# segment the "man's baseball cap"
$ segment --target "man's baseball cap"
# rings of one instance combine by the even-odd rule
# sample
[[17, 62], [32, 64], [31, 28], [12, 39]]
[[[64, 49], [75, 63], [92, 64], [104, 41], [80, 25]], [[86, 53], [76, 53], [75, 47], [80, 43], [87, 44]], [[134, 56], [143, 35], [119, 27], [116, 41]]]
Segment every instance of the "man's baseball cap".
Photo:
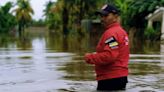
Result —
[[110, 13], [119, 14], [119, 10], [115, 7], [111, 5], [107, 4], [105, 4], [101, 9], [101, 10], [96, 11], [95, 14], [98, 15], [104, 15], [105, 16], [109, 14]]

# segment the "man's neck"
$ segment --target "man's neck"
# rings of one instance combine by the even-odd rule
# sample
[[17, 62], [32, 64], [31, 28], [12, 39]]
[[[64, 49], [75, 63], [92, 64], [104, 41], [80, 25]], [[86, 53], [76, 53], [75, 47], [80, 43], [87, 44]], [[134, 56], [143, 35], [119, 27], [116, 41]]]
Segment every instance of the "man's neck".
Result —
[[116, 21], [114, 21], [105, 26], [105, 28], [107, 28], [113, 25], [114, 24], [119, 23]]

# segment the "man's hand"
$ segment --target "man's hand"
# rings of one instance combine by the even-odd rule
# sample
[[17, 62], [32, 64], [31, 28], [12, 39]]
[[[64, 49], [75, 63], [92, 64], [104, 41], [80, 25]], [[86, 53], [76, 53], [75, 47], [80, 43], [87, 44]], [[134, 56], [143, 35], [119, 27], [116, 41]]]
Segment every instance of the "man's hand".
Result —
[[90, 56], [93, 54], [90, 53], [86, 53], [84, 57], [84, 58], [86, 62], [86, 63], [90, 64], [94, 64], [94, 63]]

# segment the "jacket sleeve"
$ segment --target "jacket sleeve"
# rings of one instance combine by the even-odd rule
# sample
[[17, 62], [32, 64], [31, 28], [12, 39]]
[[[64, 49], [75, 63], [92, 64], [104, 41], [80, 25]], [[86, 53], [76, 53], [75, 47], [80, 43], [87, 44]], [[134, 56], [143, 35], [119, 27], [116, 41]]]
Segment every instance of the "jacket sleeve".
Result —
[[113, 63], [117, 58], [119, 54], [118, 48], [112, 49], [107, 45], [109, 44], [106, 44], [104, 48], [104, 51], [99, 53], [91, 54], [87, 55], [86, 58], [88, 58], [89, 61], [93, 63], [92, 64], [100, 65], [101, 63], [101, 65], [106, 64]]

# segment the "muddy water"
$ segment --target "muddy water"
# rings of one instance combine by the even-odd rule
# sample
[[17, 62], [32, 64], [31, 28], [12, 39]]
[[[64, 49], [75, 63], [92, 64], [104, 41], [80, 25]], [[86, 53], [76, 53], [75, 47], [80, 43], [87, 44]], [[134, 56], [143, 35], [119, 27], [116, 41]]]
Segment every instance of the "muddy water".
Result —
[[[94, 71], [93, 66], [86, 64], [83, 59], [83, 54], [87, 52], [93, 52], [98, 38], [89, 36], [82, 37], [78, 36], [63, 37], [52, 33], [39, 32], [37, 30], [34, 34], [34, 32], [27, 33], [25, 37], [0, 36], [0, 92], [97, 92], [96, 89], [97, 82], [95, 80], [95, 75]], [[142, 43], [138, 42], [134, 42], [131, 46], [131, 57], [129, 65], [130, 73], [129, 78], [129, 82], [125, 91], [118, 91], [121, 92], [164, 92], [164, 45], [159, 42], [146, 42]]]

